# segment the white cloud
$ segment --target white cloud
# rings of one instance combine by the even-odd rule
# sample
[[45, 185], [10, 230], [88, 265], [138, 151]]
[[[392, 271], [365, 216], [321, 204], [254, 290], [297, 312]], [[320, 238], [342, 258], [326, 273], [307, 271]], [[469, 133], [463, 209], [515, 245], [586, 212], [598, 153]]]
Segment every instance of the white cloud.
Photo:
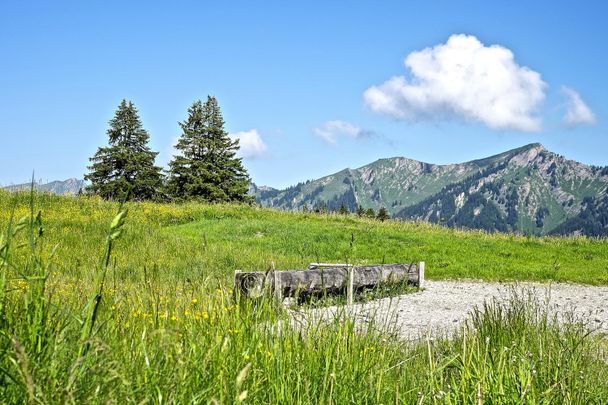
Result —
[[253, 159], [257, 158], [261, 156], [265, 153], [267, 149], [267, 145], [263, 141], [260, 135], [256, 129], [253, 129], [248, 131], [243, 131], [231, 134], [229, 135], [233, 139], [238, 139], [240, 148], [237, 154], [240, 158], [241, 157], [249, 159]]
[[485, 46], [474, 36], [461, 34], [451, 36], [446, 43], [410, 53], [405, 59], [404, 63], [411, 77], [397, 76], [378, 86], [373, 86], [364, 92], [364, 101], [373, 111], [386, 114], [398, 119], [411, 120], [433, 120], [457, 117], [480, 122], [493, 129], [512, 129], [524, 131], [538, 131], [541, 127], [541, 120], [536, 114], [545, 96], [544, 90], [546, 86], [539, 73], [515, 63], [513, 52], [506, 48], [498, 45]]
[[335, 145], [337, 141], [337, 137], [344, 135], [356, 139], [366, 138], [376, 135], [373, 131], [362, 129], [348, 122], [339, 120], [334, 120], [326, 122], [320, 126], [314, 129], [315, 134], [323, 139], [327, 142]]
[[563, 118], [563, 121], [570, 126], [583, 125], [592, 125], [596, 123], [596, 118], [593, 112], [582, 99], [578, 92], [566, 86], [562, 86], [562, 92], [567, 96], [567, 110]]

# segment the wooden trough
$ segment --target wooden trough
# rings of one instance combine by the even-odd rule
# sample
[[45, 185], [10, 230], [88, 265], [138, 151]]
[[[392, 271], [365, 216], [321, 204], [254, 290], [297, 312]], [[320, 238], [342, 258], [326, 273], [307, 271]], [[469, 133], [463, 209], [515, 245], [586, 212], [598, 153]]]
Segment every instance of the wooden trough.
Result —
[[382, 284], [404, 282], [420, 288], [424, 287], [424, 261], [417, 264], [396, 264], [355, 266], [344, 264], [334, 264], [314, 263], [306, 270], [294, 270], [259, 272], [247, 272], [235, 271], [234, 288], [241, 296], [249, 298], [258, 298], [268, 292], [273, 294], [275, 298], [281, 301], [285, 297], [293, 297], [297, 295], [330, 294], [342, 294], [346, 291], [348, 303], [352, 304], [354, 291], [360, 288], [369, 288]]

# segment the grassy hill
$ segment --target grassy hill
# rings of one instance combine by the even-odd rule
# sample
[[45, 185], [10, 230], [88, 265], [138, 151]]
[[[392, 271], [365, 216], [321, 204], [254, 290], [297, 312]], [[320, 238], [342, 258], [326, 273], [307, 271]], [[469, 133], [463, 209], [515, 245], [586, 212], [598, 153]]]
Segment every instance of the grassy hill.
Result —
[[[244, 206], [187, 204], [183, 205], [140, 203], [127, 205], [129, 213], [124, 240], [114, 251], [114, 259], [118, 270], [117, 277], [137, 280], [143, 277], [144, 265], [150, 272], [156, 269], [169, 279], [210, 277], [225, 283], [229, 282], [234, 270], [264, 270], [274, 261], [278, 269], [305, 268], [310, 262], [327, 261], [350, 262], [355, 264], [426, 261], [428, 278], [475, 278], [489, 280], [553, 280], [600, 284], [608, 284], [608, 241], [587, 238], [529, 237], [479, 231], [462, 231], [421, 222], [377, 221], [350, 216], [307, 214]], [[45, 221], [45, 237], [53, 242], [45, 247], [50, 250], [57, 243], [55, 266], [62, 275], [83, 277], [97, 262], [107, 230], [107, 225], [116, 213], [118, 204], [87, 198], [74, 198], [40, 194], [35, 205], [42, 210]], [[27, 214], [29, 193], [0, 193], [0, 229], [5, 228], [11, 213], [11, 206], [15, 205], [15, 219]]]
[[505, 313], [501, 307], [489, 307], [487, 314], [474, 314], [469, 328], [453, 337], [420, 343], [401, 342], [376, 331], [373, 320], [364, 331], [347, 320], [326, 325], [312, 324], [302, 330], [288, 328], [290, 317], [270, 302], [234, 302], [230, 288], [234, 269], [265, 270], [273, 260], [279, 269], [300, 268], [312, 261], [346, 261], [360, 263], [426, 261], [428, 278], [480, 278], [490, 280], [554, 280], [608, 284], [608, 241], [583, 238], [538, 238], [449, 229], [424, 223], [381, 222], [346, 216], [293, 213], [245, 206], [131, 203], [124, 224], [115, 218], [119, 205], [94, 198], [62, 197], [39, 193], [32, 202], [28, 193], [0, 194], [0, 349], [0, 402], [85, 403], [243, 403], [474, 403], [480, 391], [487, 402], [601, 402], [608, 394], [608, 366], [600, 357], [606, 341], [587, 336], [585, 327], [573, 322], [555, 326], [532, 302], [514, 301]]

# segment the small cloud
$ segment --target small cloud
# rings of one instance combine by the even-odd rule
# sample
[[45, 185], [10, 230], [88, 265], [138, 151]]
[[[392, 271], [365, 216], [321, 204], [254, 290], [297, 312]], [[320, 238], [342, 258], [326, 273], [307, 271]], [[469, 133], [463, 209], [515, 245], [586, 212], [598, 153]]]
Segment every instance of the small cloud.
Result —
[[267, 145], [263, 141], [260, 135], [256, 129], [253, 129], [248, 131], [243, 131], [231, 134], [229, 135], [233, 139], [238, 139], [240, 148], [237, 154], [240, 157], [248, 159], [253, 159], [261, 157], [267, 151]]
[[[233, 134], [229, 134], [229, 137], [234, 140], [239, 139], [239, 149], [236, 156], [249, 159], [254, 159], [263, 155], [267, 151], [267, 146], [263, 141], [260, 135], [256, 129], [251, 129], [253, 130], [238, 132]], [[177, 144], [182, 136], [175, 136], [172, 140], [171, 144], [167, 149], [165, 153], [171, 160], [175, 156], [181, 155], [181, 152], [176, 147]]]
[[180, 155], [180, 153], [176, 146], [179, 140], [180, 136], [174, 136], [171, 140], [170, 144], [165, 147], [159, 154], [158, 163], [163, 165], [169, 162], [175, 158], [173, 157]]
[[596, 123], [596, 118], [593, 112], [582, 99], [579, 93], [573, 89], [566, 86], [562, 86], [562, 91], [567, 98], [567, 110], [562, 120], [569, 126], [588, 125], [592, 125]]
[[315, 134], [323, 139], [327, 142], [336, 145], [338, 136], [347, 136], [356, 139], [370, 138], [376, 136], [376, 132], [360, 128], [348, 122], [339, 120], [334, 120], [326, 122], [320, 126], [314, 129]]
[[396, 76], [377, 86], [370, 87], [364, 94], [364, 101], [371, 110], [400, 119], [411, 121], [421, 120], [434, 121], [441, 119], [457, 117], [470, 121], [478, 121], [493, 129], [513, 129], [523, 131], [537, 131], [541, 129], [541, 120], [537, 114], [539, 108], [545, 97], [545, 84], [540, 74], [526, 67], [518, 65], [511, 50], [499, 45], [486, 46], [474, 36], [461, 34], [451, 36], [446, 43], [410, 53], [405, 59], [404, 63], [410, 77]]

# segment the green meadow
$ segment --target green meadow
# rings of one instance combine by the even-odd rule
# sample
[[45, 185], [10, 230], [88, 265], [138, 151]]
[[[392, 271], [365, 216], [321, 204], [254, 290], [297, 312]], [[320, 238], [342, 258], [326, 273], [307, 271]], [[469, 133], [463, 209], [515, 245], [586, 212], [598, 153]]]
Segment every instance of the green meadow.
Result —
[[583, 238], [541, 238], [448, 229], [423, 223], [382, 222], [350, 216], [291, 213], [240, 205], [128, 203], [121, 209], [120, 205], [95, 198], [0, 192], [0, 403], [479, 403], [600, 403], [608, 397], [608, 370], [605, 337], [588, 334], [585, 325], [573, 321], [558, 327], [545, 312], [540, 299], [522, 293], [506, 308], [490, 303], [486, 311], [473, 313], [468, 324], [454, 337], [404, 343], [371, 327], [359, 331], [348, 319], [296, 329], [276, 326], [289, 324], [288, 313], [271, 302], [234, 301], [231, 289], [233, 270], [267, 270], [273, 261], [277, 269], [305, 268], [310, 262], [387, 263], [425, 261], [429, 279], [455, 279], [561, 281], [591, 284], [608, 284], [608, 241]]
[[[431, 279], [459, 279], [565, 281], [589, 284], [608, 284], [608, 241], [583, 238], [542, 238], [450, 229], [419, 222], [380, 221], [349, 216], [308, 214], [277, 211], [247, 206], [228, 205], [129, 203], [124, 236], [113, 252], [113, 271], [119, 279], [142, 280], [148, 271], [167, 281], [202, 280], [228, 285], [235, 269], [247, 271], [268, 269], [274, 260], [277, 269], [305, 268], [310, 262], [327, 261], [349, 262], [354, 264], [412, 262], [426, 261], [427, 277]], [[55, 248], [54, 273], [86, 280], [90, 277], [91, 269], [97, 265], [109, 224], [118, 211], [119, 204], [92, 198], [70, 198], [41, 194], [35, 200], [36, 211], [42, 210], [45, 231], [44, 238], [47, 252]], [[29, 193], [9, 194], [4, 192], [0, 196], [0, 219], [5, 230], [12, 213], [16, 221], [29, 211]]]

